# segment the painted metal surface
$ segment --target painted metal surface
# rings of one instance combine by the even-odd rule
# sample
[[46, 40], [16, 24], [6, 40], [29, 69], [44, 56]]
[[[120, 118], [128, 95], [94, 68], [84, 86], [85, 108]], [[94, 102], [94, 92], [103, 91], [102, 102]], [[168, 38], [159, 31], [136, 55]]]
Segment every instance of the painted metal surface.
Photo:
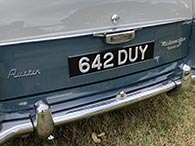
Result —
[[[189, 41], [189, 36], [191, 28], [191, 23], [187, 22], [174, 23], [172, 24], [146, 28], [136, 32], [136, 38], [128, 43], [117, 45], [108, 45], [103, 42], [101, 38], [97, 38], [92, 36], [87, 36], [78, 38], [74, 38], [51, 41], [8, 46], [0, 47], [0, 87], [0, 98], [2, 99], [25, 96], [41, 93], [71, 88], [78, 86], [114, 78], [135, 73], [133, 72], [143, 71], [152, 67], [156, 67], [181, 58], [185, 57], [187, 52], [187, 48]], [[91, 53], [96, 52], [108, 51], [113, 49], [141, 43], [149, 41], [155, 41], [154, 59], [117, 68], [86, 75], [78, 76], [80, 77], [70, 78], [68, 66], [68, 57], [71, 56]], [[175, 46], [175, 41], [177, 46], [171, 49], [169, 47]], [[138, 80], [139, 76], [134, 79], [134, 80]]]
[[193, 14], [194, 19], [195, 17], [195, 1], [193, 0], [192, 0], [192, 4], [193, 8], [192, 6]]
[[[50, 106], [55, 125], [59, 125], [71, 121], [103, 112], [169, 91], [184, 82], [184, 86], [189, 84], [191, 74], [183, 73], [180, 65], [186, 62], [194, 69], [195, 67], [194, 53], [195, 43], [195, 28], [191, 21], [194, 9], [191, 0], [118, 0], [114, 1], [110, 0], [104, 1], [98, 0], [92, 1], [88, 0], [82, 1], [78, 0], [66, 1], [68, 0], [52, 1], [53, 0], [41, 1], [8, 0], [6, 1], [0, 0], [0, 107], [0, 143], [18, 134], [23, 134], [29, 132], [33, 132], [36, 126], [32, 124], [32, 120], [35, 116], [34, 104], [38, 101], [42, 100]], [[155, 41], [155, 50], [154, 59], [102, 72], [85, 75], [73, 78], [69, 78], [68, 61], [68, 57], [71, 56], [120, 48], [129, 45], [137, 44], [149, 41]], [[115, 45], [109, 45], [103, 42], [101, 38], [94, 36], [103, 32], [126, 30], [135, 29], [135, 39], [123, 44]], [[125, 94], [122, 98], [117, 96], [122, 90]], [[190, 38], [191, 38], [191, 45], [189, 48]], [[36, 131], [40, 134], [40, 128]], [[190, 36], [192, 29], [192, 37]], [[191, 77], [195, 77], [193, 73]], [[44, 121], [40, 119], [36, 121]]]
[[[69, 1], [65, 0], [56, 1], [48, 0], [44, 1], [34, 0], [35, 1], [19, 0], [12, 1], [10, 0], [0, 0], [0, 43], [3, 43], [18, 40], [26, 40], [34, 38], [44, 38], [54, 36], [60, 36], [64, 35], [91, 32], [101, 28], [101, 29], [112, 28], [117, 28], [120, 26], [129, 25], [134, 26], [139, 24], [148, 23], [155, 23], [167, 20], [178, 19], [192, 19], [192, 4], [191, 0], [123, 0], [108, 0], [104, 1], [100, 0], [84, 0], [73, 0]], [[115, 14], [121, 16], [117, 24], [111, 22], [111, 17]]]
[[191, 35], [191, 39], [189, 47], [188, 58], [188, 63], [193, 69], [194, 71], [195, 69], [195, 56], [194, 58], [195, 50], [195, 18], [193, 21]]

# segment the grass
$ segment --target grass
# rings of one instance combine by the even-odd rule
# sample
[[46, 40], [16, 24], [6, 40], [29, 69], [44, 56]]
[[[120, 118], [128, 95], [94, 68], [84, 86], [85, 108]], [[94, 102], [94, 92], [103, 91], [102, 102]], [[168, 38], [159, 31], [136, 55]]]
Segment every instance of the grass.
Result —
[[[35, 139], [33, 135], [30, 136], [17, 138], [3, 145], [4, 146], [195, 146], [195, 87], [191, 87], [193, 88], [177, 96], [168, 96], [164, 94], [159, 96], [154, 97], [148, 100], [143, 101], [118, 110], [113, 111], [100, 115], [74, 122], [61, 127], [56, 128], [54, 133], [55, 139], [51, 141], [43, 141]], [[93, 132], [98, 133], [105, 132], [105, 135], [101, 137], [101, 143], [97, 144], [92, 140], [91, 136]]]

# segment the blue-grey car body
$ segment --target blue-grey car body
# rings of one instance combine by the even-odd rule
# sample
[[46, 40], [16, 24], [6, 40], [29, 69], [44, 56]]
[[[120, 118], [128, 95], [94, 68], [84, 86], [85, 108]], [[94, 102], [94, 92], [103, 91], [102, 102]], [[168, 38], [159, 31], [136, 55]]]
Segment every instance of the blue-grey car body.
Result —
[[[169, 24], [161, 26], [149, 27], [143, 29], [136, 32], [136, 38], [128, 43], [117, 45], [106, 45], [101, 38], [94, 37], [91, 35], [81, 37], [48, 41], [33, 43], [29, 43], [6, 46], [1, 47], [1, 58], [3, 65], [1, 71], [3, 75], [1, 76], [0, 97], [2, 99], [14, 98], [52, 91], [72, 88], [83, 85], [106, 80], [130, 74], [159, 66], [185, 57], [187, 53], [187, 47], [189, 43], [189, 34], [191, 30], [191, 23], [189, 24], [182, 21], [177, 23]], [[150, 41], [155, 41], [154, 59], [140, 63], [136, 63], [100, 72], [88, 74], [84, 74], [81, 76], [70, 78], [68, 64], [68, 57], [83, 54], [113, 50], [114, 49]], [[162, 42], [167, 42], [171, 40], [177, 40], [185, 37], [185, 41], [181, 42], [181, 45], [175, 49], [169, 50], [166, 46], [162, 46]], [[34, 76], [16, 76], [30, 70], [34, 70]], [[136, 80], [140, 80], [139, 76]], [[178, 37], [175, 37], [176, 33]]]
[[[42, 101], [50, 106], [54, 121], [54, 125], [60, 125], [71, 121], [103, 112], [126, 105], [131, 102], [138, 101], [142, 99], [140, 94], [140, 99], [134, 99], [134, 94], [138, 94], [142, 92], [146, 94], [145, 89], [151, 89], [153, 87], [167, 85], [164, 90], [162, 86], [162, 92], [166, 92], [177, 87], [177, 81], [181, 79], [183, 75], [181, 68], [181, 64], [188, 64], [192, 69], [192, 73], [194, 73], [195, 65], [194, 51], [195, 45], [195, 14], [193, 0], [184, 0], [180, 1], [174, 0], [121, 0], [113, 1], [109, 0], [103, 1], [99, 0], [93, 1], [88, 0], [82, 1], [77, 0], [67, 1], [66, 0], [58, 1], [47, 0], [42, 2], [37, 0], [33, 1], [12, 1], [9, 0], [5, 1], [0, 1], [0, 100], [0, 144], [8, 139], [20, 134], [36, 131], [36, 125], [32, 121], [36, 119], [36, 114], [35, 105], [38, 101]], [[137, 45], [154, 41], [154, 54], [152, 59], [142, 61], [117, 67], [72, 77], [70, 75], [68, 59], [75, 56], [84, 56], [88, 54], [105, 52], [130, 46]], [[104, 35], [119, 32], [129, 31], [130, 30], [135, 30], [135, 38], [128, 42], [112, 45], [105, 42]], [[120, 103], [120, 101], [113, 101], [120, 91], [124, 91], [128, 96], [132, 95], [132, 99]], [[113, 23], [112, 18], [116, 13], [118, 17], [118, 21]], [[90, 114], [85, 110], [85, 106], [92, 109]], [[149, 95], [145, 95], [146, 98], [154, 94]], [[79, 116], [78, 111], [82, 111]], [[103, 106], [108, 108], [102, 109]], [[104, 105], [105, 101], [108, 105]]]

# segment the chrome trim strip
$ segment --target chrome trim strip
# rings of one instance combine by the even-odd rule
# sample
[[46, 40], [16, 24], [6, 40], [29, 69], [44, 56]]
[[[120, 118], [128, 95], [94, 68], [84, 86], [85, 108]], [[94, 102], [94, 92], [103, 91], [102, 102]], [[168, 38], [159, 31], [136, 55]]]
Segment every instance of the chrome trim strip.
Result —
[[122, 107], [139, 101], [152, 97], [159, 94], [167, 92], [175, 88], [176, 86], [176, 84], [172, 81], [167, 81], [169, 80], [165, 81], [156, 85], [151, 86], [126, 95], [125, 97], [120, 100], [121, 99], [115, 98], [111, 99], [100, 103], [91, 105], [89, 106], [83, 107], [80, 109], [74, 110], [68, 113], [63, 113], [55, 114], [54, 113], [53, 118], [55, 125], [59, 125], [76, 120], [94, 115], [108, 111]]
[[0, 47], [12, 45], [16, 45], [20, 44], [36, 42], [46, 41], [53, 40], [69, 38], [78, 37], [89, 35], [92, 35], [104, 33], [109, 33], [132, 30], [138, 30], [143, 28], [156, 26], [161, 25], [169, 24], [171, 23], [175, 23], [179, 22], [192, 20], [193, 19], [185, 18], [177, 18], [173, 19], [169, 19], [161, 21], [155, 21], [144, 23], [136, 23], [128, 25], [124, 25], [118, 26], [108, 27], [92, 30], [74, 31], [70, 32], [65, 34], [66, 33], [58, 33], [50, 35], [42, 35], [38, 37], [34, 37], [22, 38], [19, 40], [13, 40], [2, 42], [0, 42]]
[[33, 132], [33, 128], [32, 124], [30, 120], [25, 120], [23, 121], [15, 121], [3, 124], [2, 127], [0, 135], [0, 145], [12, 138], [18, 136], [18, 135], [22, 135], [28, 133]]
[[193, 69], [192, 72], [192, 84], [195, 85], [195, 71]]
[[[115, 98], [99, 103], [84, 107], [80, 108], [81, 109], [74, 110], [68, 113], [62, 113], [64, 112], [57, 113], [52, 115], [55, 126], [59, 125], [83, 118], [101, 113], [108, 111], [128, 105], [132, 103], [140, 101], [162, 93], [168, 92], [176, 87], [176, 85], [173, 81], [167, 80], [165, 81], [160, 83], [140, 90], [127, 94], [125, 94], [124, 98]], [[2, 127], [0, 134], [0, 145], [9, 139], [21, 134], [24, 134], [35, 131], [33, 125], [30, 120], [18, 121], [16, 121], [4, 123], [2, 125], [3, 129]]]
[[195, 79], [195, 75], [193, 73], [192, 77], [193, 81]]

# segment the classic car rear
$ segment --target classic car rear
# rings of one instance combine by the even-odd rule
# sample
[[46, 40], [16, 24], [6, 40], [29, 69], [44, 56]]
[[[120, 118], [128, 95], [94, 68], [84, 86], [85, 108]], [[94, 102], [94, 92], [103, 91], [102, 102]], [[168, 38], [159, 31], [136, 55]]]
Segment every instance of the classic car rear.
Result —
[[50, 135], [54, 127], [68, 122], [114, 109], [120, 107], [178, 88], [184, 89], [189, 87], [193, 76], [191, 68], [194, 69], [195, 65], [194, 54], [194, 32], [193, 7], [192, 0], [184, 0], [180, 1], [174, 0], [141, 0], [103, 1], [99, 0], [93, 1], [88, 0], [82, 1], [77, 0], [67, 1], [68, 0], [54, 1], [50, 0], [44, 1], [20, 1], [16, 0], [11, 2], [12, 1], [0, 1], [0, 102], [0, 143], [4, 142], [8, 139], [14, 136], [31, 132], [35, 132], [41, 137], [46, 137]]

